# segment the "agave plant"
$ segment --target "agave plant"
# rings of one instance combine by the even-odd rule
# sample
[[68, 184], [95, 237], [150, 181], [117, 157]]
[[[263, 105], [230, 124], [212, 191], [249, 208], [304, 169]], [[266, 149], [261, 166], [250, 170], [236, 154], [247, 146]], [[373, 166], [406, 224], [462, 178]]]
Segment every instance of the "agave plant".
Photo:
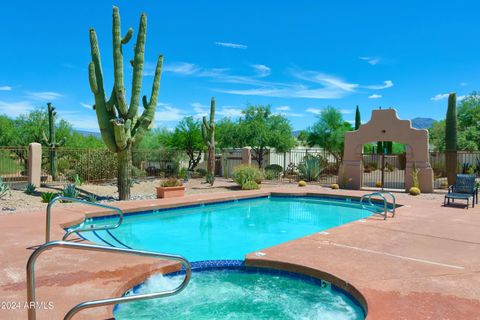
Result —
[[7, 184], [3, 182], [2, 178], [0, 176], [0, 199], [4, 197], [10, 190], [10, 188]]
[[41, 194], [41, 198], [43, 203], [48, 203], [55, 198], [56, 195], [54, 193], [50, 192], [45, 192]]
[[24, 192], [29, 195], [31, 195], [35, 192], [36, 188], [36, 186], [31, 183], [28, 183], [26, 187]]
[[312, 155], [306, 155], [303, 160], [298, 166], [299, 171], [302, 178], [307, 181], [317, 181], [323, 169], [321, 166], [321, 162], [319, 157]]
[[76, 188], [76, 185], [71, 183], [69, 185], [68, 183], [60, 193], [61, 196], [65, 197], [74, 198], [78, 198], [79, 194], [79, 192]]

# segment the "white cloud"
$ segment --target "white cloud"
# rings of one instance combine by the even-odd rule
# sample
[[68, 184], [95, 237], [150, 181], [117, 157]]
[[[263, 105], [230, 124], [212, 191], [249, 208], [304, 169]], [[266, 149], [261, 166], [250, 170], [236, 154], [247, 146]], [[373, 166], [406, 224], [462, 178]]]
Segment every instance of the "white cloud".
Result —
[[85, 108], [89, 109], [93, 109], [93, 104], [89, 104], [82, 102], [80, 102], [80, 105]]
[[0, 86], [0, 91], [11, 91], [12, 89], [12, 87], [10, 86]]
[[466, 86], [469, 84], [466, 82], [462, 82], [461, 81], [460, 86]]
[[252, 66], [257, 73], [257, 76], [260, 77], [265, 77], [271, 74], [271, 68], [268, 67], [268, 66], [260, 64], [254, 64], [256, 65], [252, 65]]
[[460, 95], [462, 96], [457, 96], [457, 101], [460, 101], [468, 97], [466, 96], [468, 95]]
[[340, 109], [339, 112], [343, 114], [350, 114], [354, 113], [354, 110], [350, 109]]
[[11, 102], [1, 101], [0, 99], [0, 114], [4, 114], [10, 117], [16, 117], [22, 114], [28, 113], [30, 111], [34, 109], [34, 107], [30, 102], [26, 101]]
[[291, 109], [290, 106], [281, 106], [274, 108], [278, 111], [289, 111]]
[[438, 101], [448, 98], [449, 94], [447, 93], [443, 94], [438, 94], [430, 98], [430, 100], [437, 101]]
[[[185, 75], [191, 75], [197, 73], [200, 69], [199, 67], [194, 64], [185, 62], [178, 62], [180, 63], [175, 63], [169, 64], [164, 66], [163, 70], [166, 72], [170, 72]], [[152, 75], [155, 73], [151, 74], [149, 71], [148, 75]]]
[[226, 117], [232, 118], [236, 118], [242, 116], [242, 112], [243, 110], [239, 108], [227, 106], [225, 106], [217, 113], [220, 115]]
[[363, 57], [359, 57], [359, 59], [365, 61], [371, 65], [376, 65], [382, 60], [378, 57], [371, 57], [365, 56]]
[[394, 84], [393, 83], [391, 80], [387, 80], [381, 85], [371, 85], [361, 86], [364, 88], [376, 90], [380, 90], [388, 88], [393, 87]]
[[307, 112], [315, 114], [320, 114], [322, 111], [322, 109], [316, 108], [307, 108], [306, 111]]
[[249, 47], [246, 45], [241, 44], [226, 42], [215, 42], [215, 45], [225, 47], [237, 49], [246, 49]]
[[382, 98], [382, 95], [377, 94], [373, 94], [367, 97], [370, 99], [377, 99]]
[[158, 103], [157, 106], [157, 110], [155, 113], [155, 122], [159, 122], [178, 121], [182, 119], [182, 118], [186, 116], [186, 113], [182, 110], [165, 103]]
[[29, 92], [28, 95], [31, 99], [38, 100], [46, 100], [50, 101], [55, 100], [63, 96], [62, 94], [56, 92], [52, 92], [47, 91], [43, 92]]

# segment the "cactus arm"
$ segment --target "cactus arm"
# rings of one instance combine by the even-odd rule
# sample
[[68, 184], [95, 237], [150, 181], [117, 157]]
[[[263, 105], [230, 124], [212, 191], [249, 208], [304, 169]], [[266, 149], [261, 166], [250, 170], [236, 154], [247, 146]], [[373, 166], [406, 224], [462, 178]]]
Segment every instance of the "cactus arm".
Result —
[[116, 146], [114, 133], [110, 121], [114, 116], [107, 109], [105, 98], [105, 94], [103, 82], [103, 74], [101, 66], [101, 60], [96, 33], [94, 29], [90, 29], [90, 43], [92, 60], [89, 67], [89, 72], [90, 84], [95, 100], [95, 109], [99, 125], [99, 128], [103, 139], [108, 149], [114, 152], [118, 151]]
[[89, 77], [89, 82], [92, 93], [94, 93], [94, 95], [98, 94], [98, 86], [96, 77], [95, 72], [95, 64], [92, 62], [90, 62], [88, 67]]
[[213, 96], [211, 99], [210, 120], [210, 125], [213, 126], [214, 126], [215, 110], [215, 99]]
[[43, 140], [46, 145], [50, 147], [51, 146], [49, 141], [46, 135], [44, 130], [42, 130], [42, 134]]
[[134, 51], [133, 70], [132, 91], [129, 110], [128, 111], [127, 118], [133, 118], [133, 116], [137, 114], [138, 110], [140, 93], [141, 93], [142, 81], [142, 76], [144, 64], [144, 57], [146, 37], [146, 15], [142, 13], [140, 21], [139, 30]]
[[161, 76], [163, 61], [163, 57], [161, 54], [158, 59], [155, 73], [150, 101], [147, 104], [147, 99], [145, 96], [142, 100], [144, 104], [144, 110], [141, 116], [138, 118], [132, 131], [132, 138], [137, 144], [142, 139], [146, 131], [148, 131], [152, 126], [158, 100], [158, 92], [159, 94]]
[[125, 117], [127, 113], [127, 108], [125, 95], [124, 80], [124, 75], [123, 56], [122, 49], [121, 26], [120, 17], [118, 7], [113, 7], [113, 25], [112, 29], [113, 35], [113, 48], [114, 70], [114, 82], [115, 94], [117, 102], [116, 106], [117, 106], [118, 111], [122, 117]]
[[130, 28], [129, 29], [124, 37], [122, 38], [121, 43], [125, 45], [126, 44], [131, 40], [133, 34], [133, 30], [134, 29]]
[[112, 124], [115, 137], [115, 142], [117, 147], [119, 151], [124, 150], [127, 146], [127, 139], [125, 133], [125, 129], [123, 119], [117, 118], [119, 119], [112, 119], [111, 122]]
[[61, 147], [62, 146], [66, 143], [67, 140], [66, 137], [64, 137], [58, 142], [57, 146]]

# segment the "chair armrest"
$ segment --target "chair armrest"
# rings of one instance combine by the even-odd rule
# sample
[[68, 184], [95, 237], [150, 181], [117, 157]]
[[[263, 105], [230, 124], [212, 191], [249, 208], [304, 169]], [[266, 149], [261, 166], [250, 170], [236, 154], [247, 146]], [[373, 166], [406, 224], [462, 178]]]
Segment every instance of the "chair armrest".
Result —
[[455, 186], [453, 185], [449, 185], [448, 188], [448, 193], [454, 192]]

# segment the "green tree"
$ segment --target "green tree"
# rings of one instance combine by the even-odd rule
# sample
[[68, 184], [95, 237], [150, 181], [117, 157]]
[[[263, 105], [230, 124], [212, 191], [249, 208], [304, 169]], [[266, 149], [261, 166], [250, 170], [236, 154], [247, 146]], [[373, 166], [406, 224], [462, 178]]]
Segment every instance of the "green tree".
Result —
[[172, 136], [173, 132], [172, 132], [165, 128], [155, 128], [150, 131], [146, 134], [140, 143], [136, 145], [136, 149], [158, 150], [166, 147]]
[[317, 122], [308, 130], [309, 132], [308, 141], [310, 146], [319, 146], [332, 154], [338, 163], [342, 162], [344, 147], [344, 136], [346, 131], [350, 131], [353, 129], [350, 123], [344, 121], [341, 112], [333, 107], [329, 106], [322, 111], [318, 116]]
[[250, 146], [253, 152], [253, 155], [259, 167], [263, 166], [264, 157], [268, 154], [270, 148], [274, 148], [276, 151], [281, 152], [287, 151], [295, 146], [295, 140], [292, 133], [292, 129], [289, 120], [281, 115], [271, 113], [270, 106], [257, 105], [259, 106], [249, 106], [243, 112], [243, 116], [239, 119], [237, 137], [237, 147]]
[[176, 128], [174, 132], [167, 141], [167, 146], [184, 151], [188, 155], [189, 161], [188, 170], [192, 172], [201, 160], [201, 156], [205, 148], [202, 137], [201, 129], [201, 125], [200, 121], [196, 120], [190, 116], [191, 117], [186, 117], [180, 121]]
[[360, 128], [361, 124], [361, 117], [360, 112], [358, 104], [356, 107], [355, 120], [355, 130], [358, 130]]
[[219, 121], [217, 121], [215, 125], [216, 139], [216, 148], [223, 150], [227, 148], [239, 147], [238, 140], [238, 123], [233, 121], [229, 118], [224, 118]]

